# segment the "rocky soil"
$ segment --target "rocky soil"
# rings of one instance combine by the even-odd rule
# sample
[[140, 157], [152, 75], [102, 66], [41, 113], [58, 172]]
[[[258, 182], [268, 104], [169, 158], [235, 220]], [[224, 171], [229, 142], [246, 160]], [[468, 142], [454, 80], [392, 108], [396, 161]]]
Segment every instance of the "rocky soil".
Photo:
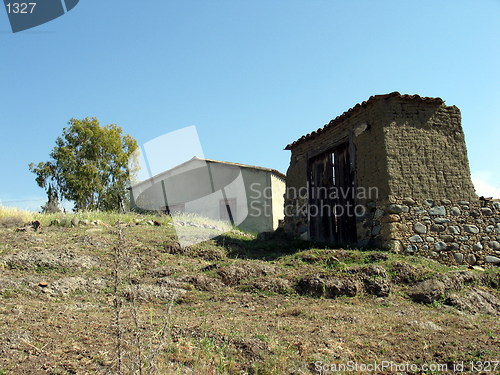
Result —
[[498, 267], [446, 266], [432, 260], [383, 252], [337, 249], [281, 238], [261, 239], [236, 231], [189, 248], [181, 248], [176, 242], [172, 226], [162, 220], [145, 225], [123, 224], [121, 241], [116, 226], [111, 223], [72, 223], [68, 218], [65, 225], [43, 225], [39, 228], [17, 231], [15, 226], [0, 228], [0, 374], [79, 374], [134, 373], [259, 374], [296, 374], [319, 373], [317, 364], [381, 362], [453, 365], [462, 361], [499, 361], [500, 272]]

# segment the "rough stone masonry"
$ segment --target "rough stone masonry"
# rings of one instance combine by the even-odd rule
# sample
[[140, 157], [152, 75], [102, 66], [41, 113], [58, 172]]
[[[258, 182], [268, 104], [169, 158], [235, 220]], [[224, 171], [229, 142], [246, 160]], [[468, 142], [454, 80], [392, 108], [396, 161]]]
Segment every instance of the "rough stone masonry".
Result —
[[[300, 138], [286, 147], [292, 153], [287, 175], [287, 188], [285, 196], [285, 231], [304, 238], [360, 247], [380, 247], [400, 253], [419, 255], [454, 264], [500, 264], [500, 201], [477, 198], [471, 178], [460, 111], [456, 106], [447, 106], [442, 99], [395, 93], [376, 95], [350, 109], [321, 128]], [[355, 206], [347, 215], [349, 205]]]

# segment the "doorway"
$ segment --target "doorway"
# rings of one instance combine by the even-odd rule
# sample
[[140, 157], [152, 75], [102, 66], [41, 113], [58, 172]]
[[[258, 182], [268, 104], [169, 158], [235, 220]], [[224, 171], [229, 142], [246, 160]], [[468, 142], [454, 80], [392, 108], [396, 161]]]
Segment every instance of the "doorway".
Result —
[[310, 238], [319, 241], [333, 243], [337, 245], [343, 245], [356, 242], [357, 238], [356, 232], [355, 199], [354, 171], [351, 165], [351, 156], [349, 150], [349, 143], [346, 142], [333, 149], [309, 159], [308, 168], [309, 190], [309, 205], [308, 209]]

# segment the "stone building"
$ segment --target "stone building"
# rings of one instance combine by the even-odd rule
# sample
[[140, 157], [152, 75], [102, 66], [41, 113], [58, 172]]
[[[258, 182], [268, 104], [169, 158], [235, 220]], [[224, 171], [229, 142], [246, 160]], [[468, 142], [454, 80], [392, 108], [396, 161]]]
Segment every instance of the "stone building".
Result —
[[471, 180], [460, 110], [454, 106], [447, 106], [442, 99], [394, 93], [372, 96], [366, 101], [353, 107], [321, 128], [300, 138], [286, 147], [292, 153], [286, 180], [285, 209], [285, 231], [309, 239], [345, 245], [386, 248], [398, 252], [418, 254], [451, 262], [465, 263], [500, 262], [500, 202], [478, 199]]

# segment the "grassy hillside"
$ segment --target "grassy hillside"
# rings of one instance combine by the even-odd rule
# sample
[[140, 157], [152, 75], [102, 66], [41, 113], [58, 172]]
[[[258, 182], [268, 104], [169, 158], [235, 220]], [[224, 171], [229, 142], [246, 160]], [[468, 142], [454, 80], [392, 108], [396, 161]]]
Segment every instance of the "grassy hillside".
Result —
[[[177, 243], [173, 224], [168, 217], [90, 213], [75, 215], [43, 215], [0, 209], [0, 374], [284, 374], [339, 373], [334, 366], [348, 363], [362, 365], [391, 361], [394, 366], [374, 373], [390, 373], [396, 365], [415, 364], [420, 370], [411, 369], [399, 373], [427, 373], [420, 366], [443, 364], [449, 366], [466, 361], [498, 361], [500, 332], [498, 322], [500, 308], [498, 267], [484, 270], [445, 266], [430, 260], [375, 251], [327, 248], [306, 242], [277, 238], [265, 241], [257, 240], [253, 235], [236, 230], [188, 248], [181, 248]], [[24, 223], [40, 220], [39, 230]]]

